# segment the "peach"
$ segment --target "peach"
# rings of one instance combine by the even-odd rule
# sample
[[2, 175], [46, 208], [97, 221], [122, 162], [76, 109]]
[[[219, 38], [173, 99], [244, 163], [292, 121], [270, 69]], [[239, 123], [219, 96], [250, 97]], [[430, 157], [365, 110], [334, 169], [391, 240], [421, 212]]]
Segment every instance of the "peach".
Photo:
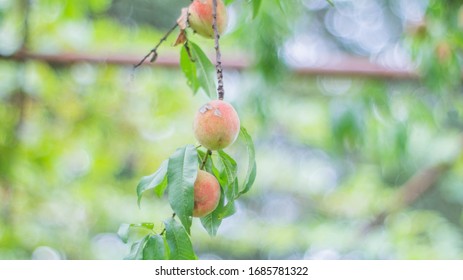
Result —
[[220, 198], [221, 193], [220, 186], [216, 178], [211, 174], [207, 172], [202, 170], [198, 170], [197, 178], [194, 184], [194, 202], [193, 217], [202, 217], [206, 216], [211, 213], [217, 208]]
[[220, 150], [226, 148], [234, 142], [238, 136], [240, 129], [240, 120], [238, 115], [234, 108], [227, 102], [220, 100], [213, 100], [202, 106], [196, 114], [193, 127], [194, 129], [194, 134], [199, 143], [204, 147], [210, 150]]
[[[213, 21], [213, 0], [194, 0], [190, 5], [188, 9], [188, 22], [190, 26], [195, 32], [204, 37], [209, 38], [214, 38]], [[228, 22], [228, 17], [226, 8], [222, 0], [217, 0], [217, 25], [219, 34], [223, 34], [227, 26]]]

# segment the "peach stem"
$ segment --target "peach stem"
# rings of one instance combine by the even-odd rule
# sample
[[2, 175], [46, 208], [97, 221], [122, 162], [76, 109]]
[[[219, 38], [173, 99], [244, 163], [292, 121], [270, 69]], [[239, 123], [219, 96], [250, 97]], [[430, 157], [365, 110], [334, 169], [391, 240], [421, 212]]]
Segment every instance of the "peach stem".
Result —
[[206, 164], [208, 159], [208, 157], [212, 155], [212, 151], [210, 150], [208, 150], [202, 163], [200, 169], [203, 170], [204, 170]]

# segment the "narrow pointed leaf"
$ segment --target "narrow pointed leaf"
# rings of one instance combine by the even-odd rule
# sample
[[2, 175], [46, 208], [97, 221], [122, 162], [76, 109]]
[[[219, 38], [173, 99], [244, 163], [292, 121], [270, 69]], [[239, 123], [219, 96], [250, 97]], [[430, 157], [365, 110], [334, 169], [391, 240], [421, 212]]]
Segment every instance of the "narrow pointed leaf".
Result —
[[118, 235], [124, 243], [127, 243], [128, 241], [130, 228], [130, 224], [121, 224], [118, 230]]
[[238, 180], [235, 180], [232, 185], [230, 185], [226, 191], [226, 194], [227, 202], [224, 206], [223, 209], [219, 215], [219, 219], [224, 219], [233, 215], [236, 211], [235, 204], [235, 200], [239, 195], [239, 185]]
[[223, 151], [218, 151], [219, 158], [222, 168], [220, 175], [221, 178], [224, 183], [223, 187], [228, 199], [233, 199], [237, 196], [237, 191], [234, 187], [237, 180], [237, 163], [233, 158]]
[[195, 94], [196, 94], [199, 89], [200, 86], [197, 74], [197, 69], [196, 65], [191, 59], [189, 56], [185, 46], [181, 48], [180, 63], [181, 68], [187, 79], [187, 83], [190, 88], [192, 89], [194, 95]]
[[164, 195], [164, 193], [167, 188], [167, 176], [165, 176], [163, 181], [158, 185], [154, 188], [154, 192], [157, 197], [160, 198]]
[[147, 240], [145, 246], [143, 250], [143, 259], [146, 260], [166, 260], [167, 258], [167, 254], [163, 237], [159, 235], [151, 235]]
[[248, 154], [248, 168], [243, 187], [240, 191], [239, 195], [241, 195], [247, 193], [251, 188], [255, 180], [257, 168], [255, 158], [255, 150], [253, 141], [250, 135], [249, 135], [244, 127], [241, 127], [240, 133], [239, 136], [244, 142], [247, 148]]
[[212, 173], [216, 178], [219, 182], [219, 183], [222, 187], [223, 188], [227, 185], [228, 181], [228, 179], [223, 177], [223, 172], [221, 172], [217, 166], [213, 163], [212, 166]]
[[239, 195], [245, 194], [246, 193], [251, 189], [256, 177], [257, 166], [255, 161], [249, 163], [253, 165], [248, 169], [248, 173], [246, 176], [247, 180], [246, 178], [243, 188], [240, 192]]
[[221, 215], [224, 210], [223, 206], [224, 202], [224, 194], [222, 189], [221, 193], [221, 197], [219, 201], [219, 203], [217, 207], [213, 212], [206, 216], [200, 219], [203, 226], [206, 230], [210, 236], [216, 236], [219, 227], [222, 221]]
[[170, 260], [192, 260], [197, 259], [193, 249], [190, 237], [185, 228], [174, 219], [170, 219], [165, 222], [166, 234], [166, 238], [168, 245], [170, 253]]
[[142, 223], [138, 224], [121, 224], [118, 230], [118, 235], [124, 243], [128, 242], [130, 237], [131, 237], [142, 234], [145, 235], [148, 233], [153, 233], [154, 224], [152, 223]]
[[153, 189], [160, 188], [160, 190], [155, 191], [158, 195], [163, 193], [165, 189], [165, 185], [166, 185], [165, 179], [167, 172], [168, 161], [166, 159], [161, 165], [157, 171], [151, 175], [143, 177], [139, 183], [137, 187], [138, 205], [139, 207], [141, 200], [142, 196], [145, 191]]
[[226, 176], [229, 184], [231, 184], [236, 180], [237, 176], [237, 164], [235, 160], [225, 152], [222, 150], [218, 152], [219, 156], [220, 159], [223, 165], [224, 169], [223, 171], [225, 176]]
[[143, 250], [147, 240], [149, 237], [149, 235], [147, 235], [140, 240], [132, 244], [131, 249], [129, 255], [124, 259], [129, 260], [142, 260], [143, 258]]
[[[223, 198], [227, 200], [222, 203], [224, 204], [223, 208], [217, 215], [218, 219], [223, 219], [228, 217], [232, 215], [236, 212], [234, 201], [239, 191], [239, 185], [237, 176], [236, 179], [230, 183], [227, 176], [224, 176], [225, 172], [219, 170], [212, 161], [212, 169], [211, 173], [217, 178], [222, 188], [222, 197], [226, 196]], [[233, 166], [236, 166], [236, 162], [230, 157]], [[219, 157], [218, 161], [223, 164]], [[221, 169], [225, 168], [221, 166]]]
[[214, 74], [216, 69], [207, 56], [198, 45], [190, 41], [189, 40], [189, 45], [196, 65], [197, 73], [197, 77], [200, 86], [204, 91], [209, 98], [215, 99], [217, 95], [216, 88], [215, 78]]
[[168, 197], [170, 205], [182, 223], [188, 233], [189, 233], [192, 221], [191, 218], [193, 212], [194, 202], [194, 192], [193, 194], [194, 183], [196, 179], [198, 168], [196, 148], [192, 145], [188, 145], [178, 149], [176, 151], [169, 159], [167, 175], [168, 179]]
[[231, 216], [236, 213], [235, 202], [234, 200], [230, 200], [232, 201], [228, 201], [228, 202], [223, 208], [221, 212], [218, 216], [219, 220], [220, 218], [221, 220]]

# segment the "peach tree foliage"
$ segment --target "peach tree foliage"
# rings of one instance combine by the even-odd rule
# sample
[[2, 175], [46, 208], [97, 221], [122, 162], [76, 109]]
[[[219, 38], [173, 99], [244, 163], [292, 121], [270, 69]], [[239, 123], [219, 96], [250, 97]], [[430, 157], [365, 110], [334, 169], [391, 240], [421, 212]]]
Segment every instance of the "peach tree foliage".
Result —
[[[167, 199], [174, 213], [171, 218], [164, 220], [164, 229], [160, 232], [156, 232], [153, 223], [131, 224], [122, 224], [118, 233], [124, 242], [132, 241], [131, 251], [127, 259], [193, 259], [197, 258], [192, 246], [190, 230], [194, 214], [195, 200], [195, 191], [197, 183], [198, 169], [203, 170], [215, 177], [220, 185], [220, 197], [216, 208], [210, 213], [200, 218], [203, 226], [211, 236], [215, 236], [223, 220], [235, 213], [235, 201], [250, 190], [256, 177], [256, 168], [254, 144], [246, 129], [240, 125], [238, 115], [232, 127], [238, 125], [238, 131], [234, 127], [232, 133], [226, 133], [220, 136], [232, 137], [226, 141], [233, 144], [237, 133], [239, 142], [246, 148], [248, 156], [247, 171], [244, 178], [238, 178], [237, 173], [238, 165], [234, 158], [223, 150], [227, 145], [203, 145], [196, 147], [192, 144], [178, 148], [153, 174], [143, 177], [137, 187], [137, 193], [139, 206], [143, 194], [148, 191], [154, 192], [161, 199], [167, 192]], [[224, 93], [219, 44], [219, 36], [226, 27], [227, 16], [225, 6], [235, 1], [229, 0], [193, 0], [188, 9], [183, 9], [181, 15], [176, 24], [165, 36], [161, 41], [135, 68], [139, 67], [152, 54], [151, 63], [157, 59], [157, 47], [179, 26], [180, 32], [175, 45], [183, 44], [180, 54], [180, 66], [194, 95], [201, 90], [211, 99], [215, 99], [218, 95], [219, 102], [223, 102]], [[200, 46], [191, 41], [192, 30], [203, 37], [215, 39], [215, 46], [217, 57], [217, 65], [213, 65]], [[258, 14], [263, 0], [250, 0], [250, 4], [254, 19]], [[199, 111], [206, 109], [222, 110], [213, 101], [203, 106]], [[199, 135], [196, 128], [194, 132], [198, 141], [202, 144], [204, 140]], [[214, 67], [217, 72], [218, 88], [214, 76]], [[280, 0], [275, 0], [275, 5], [279, 6], [283, 4]], [[214, 9], [211, 3], [218, 3]], [[141, 234], [142, 238], [132, 238]], [[216, 12], [215, 18], [210, 14]], [[332, 5], [332, 1], [326, 0]], [[211, 19], [214, 24], [210, 24]]]
[[[200, 215], [201, 224], [211, 236], [215, 236], [223, 220], [235, 213], [235, 201], [242, 195], [248, 192], [251, 188], [256, 176], [256, 168], [254, 144], [246, 129], [240, 125], [239, 119], [232, 106], [222, 100], [208, 103], [199, 109], [198, 116], [202, 110], [218, 110], [218, 115], [222, 114], [224, 108], [214, 107], [216, 103], [226, 103], [234, 113], [231, 117], [234, 121], [231, 135], [224, 135], [228, 138], [226, 145], [196, 146], [189, 144], [179, 148], [151, 175], [143, 177], [137, 187], [138, 202], [139, 206], [144, 192], [153, 192], [160, 198], [166, 196], [174, 214], [164, 221], [164, 229], [157, 233], [153, 223], [125, 224], [120, 226], [118, 233], [123, 241], [132, 243], [130, 254], [125, 258], [130, 259], [149, 259], [153, 260], [176, 259], [197, 259], [191, 240], [191, 226], [194, 213], [198, 213], [195, 208], [195, 191], [197, 187], [198, 172], [206, 172], [215, 177], [220, 186], [220, 197], [218, 203], [214, 202], [215, 210], [205, 212], [205, 216]], [[192, 34], [179, 24], [181, 36], [185, 36], [180, 54], [180, 64], [189, 86], [195, 95], [200, 89], [211, 99], [215, 99], [217, 93], [214, 75], [214, 66], [199, 46], [190, 40]], [[237, 172], [238, 164], [232, 156], [226, 153], [223, 149], [235, 140], [237, 135], [241, 144], [246, 148], [248, 156], [247, 171], [244, 178], [238, 178]], [[253, 10], [256, 15], [260, 5], [260, 1], [253, 1]], [[217, 13], [224, 11], [219, 7], [224, 4], [219, 0]], [[223, 84], [221, 75], [217, 69], [219, 82]], [[201, 137], [197, 138], [201, 144], [204, 137], [204, 131]], [[219, 22], [219, 33], [223, 27], [223, 23]], [[204, 114], [205, 118], [217, 113], [211, 112], [213, 114]], [[152, 61], [157, 57], [155, 48]], [[203, 36], [210, 37], [207, 31]], [[219, 99], [224, 98], [219, 93]], [[228, 4], [233, 1], [224, 1]], [[211, 0], [206, 0], [210, 3], [214, 2]], [[194, 1], [192, 5], [199, 1]]]
[[[196, 259], [190, 239], [190, 230], [193, 213], [193, 189], [199, 167], [208, 153], [202, 149], [189, 144], [177, 149], [171, 157], [162, 163], [159, 169], [151, 175], [142, 178], [137, 188], [138, 199], [139, 203], [144, 192], [152, 191], [159, 197], [163, 197], [167, 191], [167, 198], [172, 209], [176, 213], [164, 222], [165, 228], [161, 233], [154, 231], [154, 224], [150, 223], [122, 225], [119, 230], [119, 234], [126, 243], [130, 236], [145, 232], [146, 234], [143, 238], [134, 242], [128, 259]], [[216, 235], [222, 220], [235, 213], [235, 200], [250, 190], [256, 175], [256, 165], [254, 157], [254, 149], [252, 140], [243, 127], [240, 136], [247, 148], [249, 153], [248, 172], [240, 185], [237, 175], [237, 162], [223, 150], [217, 151], [217, 155], [209, 159], [204, 166], [205, 170], [216, 177], [221, 187], [221, 195], [217, 208], [210, 214], [201, 218], [201, 223], [211, 236]]]

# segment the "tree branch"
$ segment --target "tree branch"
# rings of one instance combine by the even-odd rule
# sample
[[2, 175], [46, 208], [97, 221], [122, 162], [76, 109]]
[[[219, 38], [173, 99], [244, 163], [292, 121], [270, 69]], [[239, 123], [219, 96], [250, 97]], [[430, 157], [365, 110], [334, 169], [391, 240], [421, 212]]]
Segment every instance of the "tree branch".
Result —
[[215, 43], [216, 57], [216, 69], [217, 73], [218, 85], [217, 91], [219, 100], [223, 100], [224, 98], [225, 90], [224, 92], [223, 73], [222, 62], [220, 49], [220, 45], [219, 41], [220, 39], [220, 35], [218, 31], [217, 16], [217, 0], [213, 0], [213, 26]]
[[392, 214], [412, 205], [418, 199], [437, 185], [437, 183], [442, 176], [451, 169], [454, 163], [442, 163], [425, 169], [417, 173], [413, 176], [402, 186], [401, 186], [397, 192], [397, 204], [390, 209], [383, 211], [379, 214], [370, 222], [361, 229], [360, 236], [363, 236], [379, 226], [383, 224], [388, 215]]
[[166, 41], [170, 34], [177, 28], [178, 24], [176, 23], [160, 40], [156, 46], [152, 49], [150, 51], [145, 57], [136, 64], [133, 67], [134, 70], [140, 66], [152, 55], [150, 62], [155, 62], [158, 56], [157, 50], [164, 41]]
[[424, 170], [418, 173], [409, 180], [399, 191], [399, 197], [400, 201], [399, 206], [401, 208], [408, 206], [412, 204], [425, 193], [431, 189], [436, 184], [443, 174], [444, 174], [450, 169], [452, 165], [448, 163], [443, 163], [431, 167]]

